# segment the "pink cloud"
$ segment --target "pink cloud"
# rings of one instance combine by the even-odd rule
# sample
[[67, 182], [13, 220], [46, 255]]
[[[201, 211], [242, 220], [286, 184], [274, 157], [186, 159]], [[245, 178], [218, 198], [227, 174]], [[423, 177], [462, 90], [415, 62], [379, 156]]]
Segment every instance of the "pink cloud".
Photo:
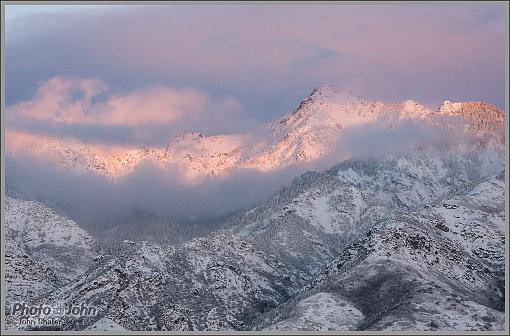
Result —
[[112, 96], [104, 103], [95, 105], [87, 119], [98, 123], [118, 125], [135, 125], [145, 123], [170, 123], [182, 119], [190, 119], [207, 112], [208, 107], [212, 105], [210, 99], [205, 93], [191, 89], [185, 89], [179, 90], [158, 86], [139, 90], [126, 94]]
[[9, 119], [24, 118], [55, 123], [76, 124], [118, 125], [133, 126], [144, 124], [170, 124], [178, 121], [185, 122], [196, 122], [203, 118], [208, 118], [212, 115], [226, 117], [233, 112], [240, 109], [241, 105], [234, 99], [230, 97], [219, 99], [213, 99], [207, 94], [198, 90], [186, 88], [182, 89], [177, 89], [161, 86], [155, 86], [144, 88], [121, 94], [110, 94], [106, 99], [94, 102], [98, 95], [108, 91], [107, 85], [100, 80], [58, 76], [41, 83], [32, 99], [8, 107], [7, 114]]
[[[83, 115], [91, 106], [91, 102], [92, 98], [106, 89], [106, 87], [102, 81], [94, 79], [84, 79], [69, 77], [55, 77], [47, 81], [40, 83], [38, 88], [34, 96], [31, 100], [22, 102], [8, 108], [9, 117], [22, 116], [40, 120], [51, 120], [57, 122], [68, 122]], [[74, 99], [72, 94], [79, 94], [80, 98]]]
[[[357, 5], [288, 5], [280, 6], [249, 5], [235, 6], [129, 6], [107, 10], [72, 14], [39, 15], [18, 20], [9, 26], [7, 73], [10, 77], [7, 93], [8, 101], [15, 102], [37, 80], [57, 74], [75, 74], [99, 76], [120, 85], [167, 83], [171, 86], [187, 85], [234, 95], [249, 105], [251, 100], [271, 104], [267, 109], [276, 118], [287, 112], [314, 86], [328, 83], [354, 90], [373, 99], [388, 101], [414, 99], [436, 105], [446, 98], [454, 100], [484, 100], [502, 107], [504, 103], [505, 43], [506, 35], [505, 14], [507, 7], [497, 4]], [[254, 118], [264, 114], [256, 110], [262, 103], [250, 112]], [[287, 99], [287, 104], [274, 103]]]

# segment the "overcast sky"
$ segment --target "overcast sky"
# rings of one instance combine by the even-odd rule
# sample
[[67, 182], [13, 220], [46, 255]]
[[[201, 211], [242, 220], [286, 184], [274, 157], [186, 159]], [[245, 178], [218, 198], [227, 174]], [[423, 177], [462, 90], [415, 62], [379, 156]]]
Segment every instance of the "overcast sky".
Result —
[[333, 84], [369, 98], [392, 102], [411, 98], [434, 108], [444, 100], [461, 101], [482, 100], [504, 108], [505, 40], [505, 4], [366, 5], [287, 5], [196, 5], [116, 6], [6, 5], [6, 100], [9, 113], [16, 116], [7, 119], [9, 125], [34, 131], [113, 141], [133, 141], [134, 128], [141, 127], [154, 137], [149, 141], [164, 141], [165, 136], [181, 130], [214, 133], [243, 131], [256, 124], [274, 120], [290, 112], [318, 85]]

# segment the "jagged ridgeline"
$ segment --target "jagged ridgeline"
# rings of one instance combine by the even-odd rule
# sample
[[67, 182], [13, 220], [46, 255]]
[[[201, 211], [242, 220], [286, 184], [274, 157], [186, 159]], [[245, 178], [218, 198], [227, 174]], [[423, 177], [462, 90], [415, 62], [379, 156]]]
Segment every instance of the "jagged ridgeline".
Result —
[[[101, 145], [81, 142], [72, 138], [54, 138], [9, 130], [6, 136], [6, 153], [14, 157], [26, 155], [53, 162], [77, 173], [88, 171], [116, 180], [130, 174], [143, 163], [150, 163], [179, 175], [183, 180], [192, 181], [208, 176], [226, 176], [241, 167], [266, 172], [296, 164], [310, 162], [324, 157], [342, 148], [342, 139], [363, 125], [375, 125], [379, 128], [390, 129], [407, 126], [412, 122], [425, 126], [441, 128], [450, 132], [468, 129], [492, 138], [495, 132], [485, 132], [503, 129], [504, 112], [492, 105], [478, 102], [458, 103], [444, 102], [436, 112], [410, 99], [396, 104], [373, 101], [330, 86], [317, 87], [291, 114], [269, 124], [261, 131], [209, 136], [193, 132], [169, 139], [167, 145], [160, 147], [139, 148], [135, 146]], [[357, 156], [348, 148], [343, 148], [342, 156]], [[426, 128], [431, 141], [439, 135]], [[436, 144], [422, 139], [423, 145]], [[370, 134], [361, 134], [369, 140]]]
[[[237, 164], [258, 166], [269, 170], [290, 162], [306, 162], [323, 156], [334, 141], [350, 128], [371, 119], [397, 132], [404, 119], [420, 120], [433, 128], [446, 129], [467, 141], [429, 142], [401, 153], [339, 160], [327, 170], [305, 173], [255, 207], [238, 211], [218, 224], [219, 230], [184, 242], [123, 241], [107, 249], [99, 249], [92, 235], [75, 222], [49, 206], [23, 197], [22, 193], [11, 193], [4, 206], [6, 222], [6, 293], [7, 328], [12, 329], [102, 330], [504, 330], [505, 217], [504, 144], [501, 132], [504, 114], [490, 105], [445, 103], [434, 113], [416, 103], [408, 101], [397, 104], [372, 102], [325, 87], [316, 90], [289, 116], [271, 126], [272, 141], [259, 152], [243, 147]], [[51, 305], [58, 302], [71, 307], [83, 305], [94, 308], [94, 314], [55, 316], [61, 323], [57, 326], [20, 325], [17, 304], [22, 298], [27, 306]], [[82, 147], [76, 147], [79, 159], [69, 169], [88, 161]], [[100, 173], [109, 174], [108, 165]], [[121, 171], [128, 166], [114, 166]]]

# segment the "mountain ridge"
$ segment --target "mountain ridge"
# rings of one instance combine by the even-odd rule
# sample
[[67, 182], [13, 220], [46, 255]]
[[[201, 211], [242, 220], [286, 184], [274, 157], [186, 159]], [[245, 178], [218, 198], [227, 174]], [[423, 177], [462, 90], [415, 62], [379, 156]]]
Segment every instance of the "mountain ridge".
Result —
[[191, 183], [207, 176], [227, 176], [235, 169], [249, 168], [264, 172], [283, 168], [292, 164], [303, 162], [312, 162], [329, 154], [336, 147], [345, 130], [350, 127], [364, 124], [375, 123], [380, 127], [397, 127], [405, 120], [417, 121], [442, 127], [444, 120], [433, 120], [446, 116], [465, 117], [470, 130], [476, 132], [488, 132], [502, 127], [505, 114], [495, 106], [483, 102], [452, 103], [446, 100], [435, 112], [410, 99], [394, 104], [373, 101], [330, 86], [319, 86], [291, 113], [266, 126], [262, 136], [250, 133], [208, 136], [195, 132], [189, 132], [169, 140], [166, 146], [147, 147], [89, 144], [70, 138], [55, 138], [16, 131], [7, 130], [6, 139], [6, 151], [13, 157], [27, 156], [45, 159], [65, 169], [79, 173], [90, 172], [116, 179], [127, 175], [143, 162], [150, 162], [164, 170], [170, 169], [182, 175], [184, 181]]
[[[323, 172], [311, 172], [298, 177], [295, 182], [255, 208], [242, 212], [221, 230], [175, 245], [147, 242], [124, 242], [97, 254], [91, 266], [69, 283], [52, 286], [44, 296], [34, 296], [31, 302], [37, 305], [43, 302], [84, 302], [98, 308], [99, 314], [93, 317], [67, 318], [59, 329], [74, 330], [121, 327], [130, 330], [252, 330], [267, 329], [302, 330], [437, 330], [453, 329], [501, 330], [504, 321], [501, 302], [504, 288], [504, 193], [502, 153], [455, 153], [420, 152], [410, 156], [397, 156], [383, 160], [351, 160], [343, 162]], [[343, 311], [350, 319], [340, 319], [331, 311]], [[381, 293], [372, 299], [362, 293]], [[419, 302], [438, 302], [434, 308]], [[13, 327], [14, 319], [7, 324]]]
[[[20, 326], [13, 311], [7, 306], [7, 325], [9, 329], [46, 330], [286, 330], [316, 331], [321, 330], [455, 330], [500, 331], [504, 329], [505, 243], [504, 137], [501, 132], [505, 115], [498, 109], [485, 103], [444, 103], [434, 112], [413, 101], [390, 104], [370, 101], [328, 86], [318, 88], [291, 114], [269, 125], [263, 133], [272, 135], [263, 141], [252, 139], [250, 134], [210, 136], [192, 132], [171, 140], [167, 146], [155, 149], [91, 147], [69, 138], [67, 145], [51, 139], [46, 140], [55, 161], [72, 171], [97, 172], [113, 179], [138, 165], [153, 160], [163, 168], [180, 174], [191, 182], [202, 176], [226, 176], [237, 167], [268, 171], [327, 157], [350, 128], [360, 127], [360, 136], [373, 141], [369, 144], [385, 154], [351, 158], [333, 157], [335, 164], [324, 170], [304, 173], [257, 205], [224, 217], [213, 232], [185, 241], [167, 242], [122, 240], [103, 250], [95, 249], [95, 240], [78, 224], [39, 202], [7, 197], [4, 206], [7, 224], [8, 303], [21, 299], [36, 306], [48, 303], [84, 303], [98, 309], [95, 316], [63, 317], [59, 326], [47, 327]], [[393, 143], [402, 141], [397, 131], [410, 123], [421, 123], [425, 131], [440, 130], [418, 138], [409, 150], [386, 153], [368, 132], [375, 130], [366, 125], [381, 127]], [[149, 237], [166, 223], [141, 211], [134, 227], [151, 223]], [[42, 153], [38, 136], [29, 135], [16, 146]], [[432, 143], [428, 138], [444, 134], [460, 141], [451, 143], [442, 139]], [[8, 181], [10, 193], [21, 198], [27, 197]], [[121, 216], [112, 233], [127, 228]]]

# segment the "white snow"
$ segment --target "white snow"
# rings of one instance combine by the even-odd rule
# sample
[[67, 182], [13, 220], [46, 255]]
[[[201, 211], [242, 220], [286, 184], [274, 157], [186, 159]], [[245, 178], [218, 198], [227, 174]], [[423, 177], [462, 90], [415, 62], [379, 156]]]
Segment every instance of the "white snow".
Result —
[[85, 329], [85, 330], [90, 331], [126, 331], [126, 329], [119, 324], [112, 320], [108, 318], [102, 318], [90, 326]]
[[262, 330], [270, 331], [287, 331], [291, 330], [304, 331], [331, 331], [356, 330], [358, 325], [364, 318], [362, 313], [348, 301], [333, 293], [319, 292], [299, 302], [292, 310], [288, 317]]
[[[316, 227], [320, 230], [328, 234], [337, 234], [342, 233], [345, 228], [354, 226], [359, 219], [363, 201], [360, 191], [355, 186], [340, 190], [335, 190], [330, 193], [324, 194], [319, 190], [308, 191], [293, 200], [281, 213], [276, 216], [281, 215], [290, 209], [294, 210], [297, 215], [305, 219], [309, 220], [310, 224]], [[338, 206], [342, 207], [343, 213], [339, 217], [338, 210], [331, 205], [334, 201], [335, 197], [341, 197], [343, 196], [347, 198]]]

